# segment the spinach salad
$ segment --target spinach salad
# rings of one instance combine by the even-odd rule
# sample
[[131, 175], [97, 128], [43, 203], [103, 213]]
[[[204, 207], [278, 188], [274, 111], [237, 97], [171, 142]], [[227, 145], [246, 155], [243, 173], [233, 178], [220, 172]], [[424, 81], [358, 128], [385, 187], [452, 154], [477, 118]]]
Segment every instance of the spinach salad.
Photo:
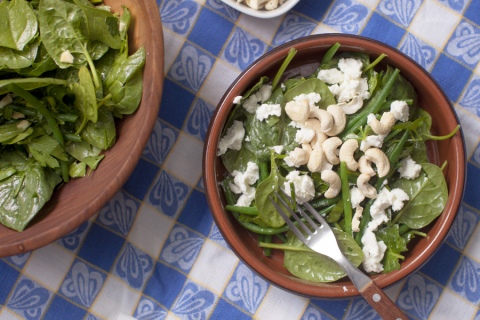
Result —
[[141, 48], [133, 54], [129, 54], [127, 33], [131, 18], [128, 8], [123, 7], [123, 14], [115, 14], [98, 0], [2, 0], [0, 6], [0, 98], [0, 222], [6, 226], [21, 232], [49, 199], [57, 188], [71, 179], [84, 176], [97, 167], [104, 156], [102, 152], [112, 147], [116, 140], [115, 119], [131, 114], [137, 109], [142, 95], [143, 69], [145, 61], [145, 49]]
[[447, 185], [442, 171], [446, 163], [440, 167], [428, 161], [426, 141], [448, 139], [458, 131], [459, 127], [446, 136], [433, 136], [430, 132], [432, 120], [429, 114], [418, 105], [415, 89], [402, 75], [400, 71], [383, 62], [384, 54], [373, 60], [367, 53], [338, 51], [340, 44], [336, 43], [320, 59], [318, 68], [309, 76], [285, 76], [284, 72], [297, 51], [292, 48], [272, 81], [264, 76], [251, 88], [233, 101], [235, 105], [224, 127], [217, 151], [228, 173], [221, 184], [227, 201], [226, 208], [244, 228], [258, 235], [258, 244], [267, 256], [274, 250], [283, 250], [286, 270], [300, 278], [316, 282], [329, 282], [338, 280], [346, 275], [336, 262], [309, 249], [291, 232], [270, 201], [276, 191], [282, 190], [296, 200], [291, 209], [307, 201], [326, 218], [333, 228], [342, 251], [351, 262], [363, 268], [367, 273], [386, 273], [399, 269], [409, 242], [416, 236], [427, 236], [421, 230], [441, 214], [448, 198]]

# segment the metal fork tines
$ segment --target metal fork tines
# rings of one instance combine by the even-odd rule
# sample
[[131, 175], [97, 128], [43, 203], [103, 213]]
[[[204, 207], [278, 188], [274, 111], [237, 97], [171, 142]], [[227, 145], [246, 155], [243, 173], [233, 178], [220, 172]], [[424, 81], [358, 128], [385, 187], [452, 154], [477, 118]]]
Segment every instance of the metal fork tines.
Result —
[[[404, 314], [390, 299], [372, 280], [349, 261], [341, 251], [333, 231], [326, 221], [308, 202], [302, 204], [312, 216], [312, 217], [305, 212], [300, 205], [295, 205], [297, 212], [291, 209], [291, 205], [295, 203], [285, 192], [281, 191], [281, 194], [275, 192], [276, 200], [269, 196], [270, 200], [280, 215], [288, 225], [291, 231], [306, 245], [311, 249], [336, 261], [344, 270], [360, 293], [375, 309], [383, 319], [408, 319]], [[295, 221], [291, 220], [282, 208], [277, 202], [281, 203]]]

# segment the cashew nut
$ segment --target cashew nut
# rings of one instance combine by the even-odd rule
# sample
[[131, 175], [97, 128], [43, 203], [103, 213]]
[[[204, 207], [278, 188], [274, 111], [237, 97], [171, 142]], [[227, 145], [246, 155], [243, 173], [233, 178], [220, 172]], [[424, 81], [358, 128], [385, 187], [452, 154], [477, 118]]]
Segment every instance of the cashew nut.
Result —
[[376, 117], [372, 114], [371, 113], [368, 117], [368, 124], [376, 134], [381, 135], [387, 135], [391, 130], [396, 121], [394, 116], [393, 113], [389, 112], [384, 112], [382, 115], [380, 120], [376, 119]]
[[302, 145], [301, 145], [303, 150], [305, 150], [308, 154], [310, 158], [310, 155], [312, 151], [312, 146], [308, 143], [302, 143]]
[[265, 3], [269, 0], [245, 0], [246, 4], [253, 9], [258, 10], [264, 7]]
[[329, 188], [327, 190], [324, 195], [326, 199], [330, 199], [336, 197], [339, 193], [341, 189], [341, 181], [339, 176], [335, 171], [331, 170], [323, 170], [321, 174], [321, 179], [327, 183], [329, 184]]
[[340, 161], [344, 161], [346, 163], [346, 167], [350, 170], [355, 172], [358, 168], [358, 164], [357, 162], [354, 158], [354, 154], [355, 152], [358, 147], [358, 141], [355, 139], [349, 139], [344, 142], [340, 148], [339, 155], [339, 157]]
[[362, 174], [358, 175], [357, 182], [357, 186], [360, 191], [365, 197], [373, 199], [377, 197], [377, 192], [375, 188], [371, 185], [368, 183], [371, 177], [367, 174]]
[[296, 121], [294, 122], [304, 123], [308, 118], [310, 111], [309, 103], [307, 99], [304, 99], [297, 102], [298, 101], [291, 101], [286, 103], [285, 107], [285, 111], [291, 120]]
[[359, 166], [358, 169], [361, 173], [366, 174], [367, 174], [372, 177], [376, 175], [376, 173], [373, 169], [370, 162], [369, 162], [365, 156], [366, 155], [364, 155], [359, 158], [358, 163]]
[[387, 156], [385, 154], [382, 150], [378, 148], [373, 147], [368, 149], [365, 152], [365, 157], [368, 161], [372, 162], [376, 165], [377, 171], [379, 177], [383, 177], [385, 176], [389, 173], [390, 169], [390, 163]]
[[325, 140], [322, 145], [325, 156], [327, 159], [330, 164], [334, 165], [341, 163], [338, 157], [338, 147], [343, 144], [342, 143], [343, 141], [338, 137], [332, 137]]
[[317, 108], [313, 108], [315, 109], [310, 110], [309, 118], [315, 118], [319, 120], [321, 125], [320, 130], [323, 132], [327, 132], [333, 127], [334, 121], [333, 117], [330, 113], [323, 109]]
[[364, 208], [360, 206], [357, 206], [353, 217], [352, 220], [352, 231], [355, 232], [359, 232], [360, 230], [359, 225], [360, 227], [360, 218], [362, 217]]
[[332, 127], [330, 130], [326, 131], [326, 134], [330, 136], [335, 136], [342, 132], [344, 130], [346, 123], [346, 117], [345, 113], [342, 108], [338, 105], [329, 105], [327, 108], [327, 112], [328, 112], [332, 115], [333, 119], [334, 122]]
[[310, 143], [313, 149], [315, 149], [319, 147], [322, 147], [323, 143], [328, 137], [325, 133], [318, 131], [317, 130], [313, 139], [312, 139]]
[[358, 96], [353, 97], [351, 101], [347, 103], [340, 104], [341, 108], [343, 109], [344, 113], [348, 115], [356, 113], [363, 105], [363, 100], [360, 96], [356, 95]]
[[316, 147], [318, 148], [313, 149], [311, 153], [307, 164], [307, 168], [312, 172], [320, 172], [322, 168], [323, 162], [323, 158], [324, 154], [322, 148], [320, 147]]
[[309, 155], [308, 152], [298, 147], [291, 151], [285, 159], [287, 165], [292, 166], [298, 167], [307, 163], [309, 159]]
[[265, 9], [268, 10], [273, 10], [277, 8], [279, 4], [279, 0], [270, 0], [270, 2], [269, 0], [265, 6]]
[[304, 127], [310, 129], [311, 129], [317, 132], [321, 132], [321, 124], [319, 120], [315, 118], [308, 118], [304, 123]]

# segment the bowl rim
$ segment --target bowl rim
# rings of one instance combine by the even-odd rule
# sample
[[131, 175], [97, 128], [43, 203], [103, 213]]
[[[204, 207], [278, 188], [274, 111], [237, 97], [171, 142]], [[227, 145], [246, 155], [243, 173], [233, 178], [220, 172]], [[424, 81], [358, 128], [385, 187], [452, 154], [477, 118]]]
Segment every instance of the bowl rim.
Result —
[[[135, 140], [135, 144], [131, 146], [130, 153], [125, 155], [125, 161], [117, 168], [117, 172], [124, 173], [121, 177], [116, 177], [105, 185], [105, 188], [80, 210], [76, 214], [66, 217], [56, 216], [50, 219], [51, 228], [36, 225], [41, 225], [41, 221], [36, 221], [36, 216], [23, 231], [19, 232], [8, 229], [9, 235], [0, 240], [0, 257], [6, 257], [24, 253], [43, 247], [57, 240], [81, 225], [99, 211], [105, 203], [111, 199], [127, 180], [133, 171], [149, 138], [149, 133]], [[144, 0], [145, 6], [136, 6], [135, 11], [143, 13], [150, 18], [147, 21], [149, 30], [157, 30], [161, 32], [152, 32], [152, 42], [142, 44], [145, 48], [146, 53], [145, 70], [157, 70], [151, 73], [151, 81], [144, 81], [142, 96], [140, 104], [145, 101], [149, 101], [148, 105], [144, 105], [147, 111], [146, 115], [142, 121], [144, 132], [151, 132], [155, 124], [155, 120], [159, 110], [163, 88], [163, 60], [164, 55], [162, 23], [154, 0]], [[93, 177], [100, 168], [102, 164], [87, 177], [79, 178], [84, 180]], [[132, 13], [132, 24], [128, 32], [133, 32], [136, 17]], [[126, 117], [121, 120], [119, 126], [130, 119]], [[41, 209], [37, 216], [45, 215], [45, 210]], [[47, 202], [46, 206], [50, 206], [54, 208], [58, 205]], [[54, 192], [62, 192], [67, 185]], [[116, 146], [105, 152], [107, 158], [109, 152]], [[120, 9], [120, 4], [113, 4]], [[75, 184], [75, 179], [68, 184]]]
[[289, 0], [280, 6], [276, 9], [268, 11], [269, 10], [257, 10], [253, 9], [246, 5], [238, 2], [234, 0], [221, 0], [222, 2], [235, 9], [245, 14], [258, 18], [266, 19], [275, 18], [279, 16], [284, 14], [294, 7], [300, 0]]
[[[256, 258], [252, 252], [244, 252], [245, 257], [237, 250], [237, 246], [243, 246], [242, 240], [231, 233], [225, 233], [224, 228], [230, 223], [221, 201], [220, 192], [216, 182], [217, 172], [216, 165], [211, 165], [217, 162], [216, 147], [222, 130], [213, 130], [214, 127], [219, 125], [223, 128], [225, 121], [221, 122], [231, 110], [233, 98], [237, 95], [241, 95], [248, 88], [238, 89], [240, 80], [248, 76], [252, 69], [256, 69], [261, 60], [263, 64], [268, 65], [286, 56], [290, 48], [301, 45], [303, 49], [308, 46], [320, 46], [322, 41], [331, 46], [334, 42], [339, 42], [343, 45], [360, 40], [375, 46], [382, 46], [386, 52], [391, 52], [402, 58], [402, 62], [408, 63], [412, 67], [418, 69], [423, 79], [433, 84], [434, 88], [449, 107], [456, 123], [460, 124], [459, 119], [451, 102], [437, 82], [421, 65], [397, 49], [380, 41], [362, 36], [334, 33], [305, 36], [285, 43], [264, 54], [242, 71], [232, 83], [218, 103], [210, 122], [204, 146], [202, 167], [207, 200], [215, 222], [220, 232], [231, 249], [249, 268], [273, 285], [299, 295], [316, 298], [342, 298], [356, 296], [360, 293], [351, 283], [346, 291], [344, 282], [321, 284], [303, 284], [298, 281], [286, 284], [276, 284], [274, 272]], [[454, 138], [457, 144], [455, 157], [458, 161], [454, 164], [457, 174], [453, 183], [459, 188], [457, 194], [449, 197], [446, 207], [450, 205], [450, 212], [443, 212], [436, 223], [440, 223], [440, 232], [429, 236], [430, 241], [423, 252], [400, 270], [393, 271], [384, 276], [380, 275], [372, 276], [378, 286], [382, 288], [395, 284], [403, 278], [417, 270], [429, 260], [444, 241], [462, 202], [466, 179], [465, 141], [462, 127]], [[317, 287], [328, 286], [329, 290], [324, 290], [319, 294]], [[359, 50], [368, 51], [364, 44]], [[262, 74], [258, 71], [257, 75], [258, 79]]]

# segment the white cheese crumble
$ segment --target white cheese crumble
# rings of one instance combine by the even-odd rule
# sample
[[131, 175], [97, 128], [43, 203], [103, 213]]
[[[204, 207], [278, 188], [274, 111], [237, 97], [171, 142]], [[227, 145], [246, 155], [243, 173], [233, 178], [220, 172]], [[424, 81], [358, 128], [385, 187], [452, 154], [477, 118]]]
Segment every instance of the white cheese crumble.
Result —
[[421, 165], [416, 163], [410, 156], [407, 157], [403, 158], [400, 163], [400, 167], [398, 170], [399, 174], [400, 172], [400, 177], [403, 178], [410, 180], [414, 179], [418, 177], [420, 173], [422, 168]]
[[281, 154], [283, 152], [284, 146], [282, 145], [279, 145], [271, 147], [276, 154]]
[[237, 96], [233, 99], [233, 103], [236, 104], [240, 104], [241, 102], [242, 96]]
[[395, 188], [390, 191], [384, 187], [378, 194], [370, 209], [371, 219], [366, 228], [372, 231], [376, 231], [381, 224], [390, 220], [390, 218], [387, 214], [386, 209], [392, 207], [392, 211], [398, 211], [402, 209], [404, 204], [403, 201], [408, 201], [409, 197], [403, 189]]
[[364, 152], [368, 149], [372, 147], [382, 148], [383, 143], [386, 136], [384, 135], [370, 135], [361, 141], [360, 146], [360, 150]]
[[315, 131], [312, 129], [306, 128], [302, 128], [297, 131], [295, 136], [295, 140], [298, 144], [309, 143], [310, 143], [315, 136]]
[[356, 187], [352, 187], [350, 191], [351, 204], [352, 208], [356, 208], [356, 207], [360, 206], [360, 204], [365, 198], [365, 197], [360, 190]]
[[263, 102], [267, 100], [271, 97], [272, 91], [272, 86], [270, 85], [262, 85], [258, 90], [257, 92], [253, 93], [244, 101], [243, 106], [248, 112], [254, 114], [258, 107], [258, 104]]
[[266, 119], [271, 116], [275, 116], [279, 117], [281, 116], [281, 112], [282, 110], [280, 104], [261, 104], [257, 109], [255, 113], [256, 113], [256, 118], [261, 121], [262, 121]]
[[309, 106], [311, 110], [318, 107], [317, 106], [316, 104], [321, 101], [321, 95], [315, 92], [310, 92], [312, 93], [305, 94], [301, 94], [293, 98], [294, 101], [299, 102], [300, 102], [306, 99], [309, 103]]
[[68, 63], [72, 64], [74, 61], [74, 57], [69, 50], [66, 50], [62, 52], [60, 56], [60, 62], [64, 63]]
[[300, 205], [314, 198], [315, 193], [315, 189], [313, 179], [308, 175], [301, 175], [300, 171], [294, 170], [289, 173], [286, 177], [287, 182], [284, 182], [284, 191], [289, 195], [291, 194], [290, 183], [293, 183], [295, 191], [296, 200]]
[[355, 232], [359, 232], [360, 230], [360, 220], [363, 214], [363, 207], [359, 206], [358, 205], [355, 209], [355, 212], [353, 217], [352, 218], [352, 231]]
[[242, 142], [245, 135], [245, 129], [242, 121], [234, 120], [232, 125], [227, 131], [224, 137], [219, 140], [217, 151], [217, 155], [219, 156], [224, 154], [228, 150], [226, 149], [240, 150], [242, 146]]
[[391, 103], [390, 107], [390, 111], [394, 116], [395, 119], [404, 122], [408, 121], [409, 115], [409, 108], [406, 102], [397, 100]]
[[259, 170], [258, 165], [254, 162], [249, 161], [247, 165], [247, 169], [243, 173], [235, 170], [231, 173], [234, 178], [234, 182], [229, 184], [232, 191], [237, 194], [241, 194], [236, 204], [238, 206], [249, 206], [255, 197], [255, 188], [251, 186], [259, 179]]
[[364, 254], [364, 259], [362, 263], [363, 267], [366, 272], [374, 272], [379, 273], [383, 271], [383, 266], [381, 262], [387, 247], [383, 241], [377, 241], [376, 237], [373, 231], [367, 229], [362, 237], [361, 242], [363, 246], [362, 250]]
[[127, 27], [127, 24], [125, 22], [121, 21], [119, 23], [119, 32], [123, 32], [126, 31]]
[[343, 72], [335, 68], [330, 69], [320, 70], [317, 76], [317, 78], [323, 81], [328, 84], [336, 84], [342, 82], [344, 78], [344, 76]]

